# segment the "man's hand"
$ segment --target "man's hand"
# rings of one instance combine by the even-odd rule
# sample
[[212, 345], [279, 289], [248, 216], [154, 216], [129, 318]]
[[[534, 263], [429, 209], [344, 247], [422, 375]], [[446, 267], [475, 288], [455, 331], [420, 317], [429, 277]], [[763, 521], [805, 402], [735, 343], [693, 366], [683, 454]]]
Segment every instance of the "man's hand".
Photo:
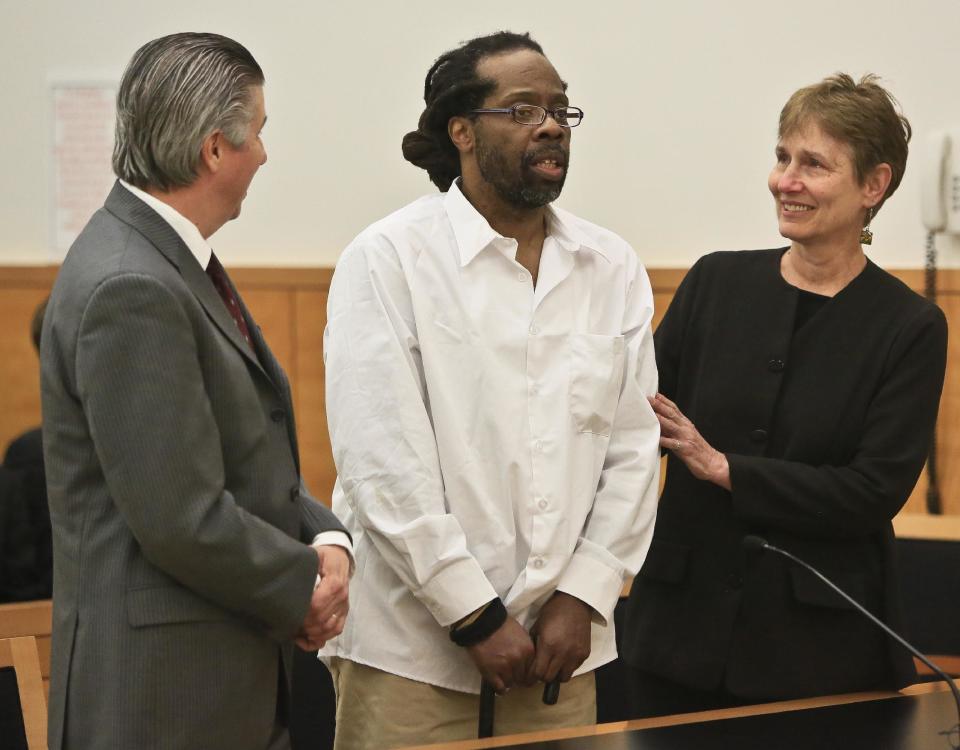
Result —
[[310, 606], [295, 642], [302, 650], [314, 651], [322, 647], [326, 641], [341, 634], [349, 607], [348, 593], [350, 569], [350, 556], [344, 548], [336, 545], [325, 545], [313, 548], [318, 555], [318, 575], [320, 579], [312, 594]]
[[531, 684], [537, 681], [550, 682], [558, 678], [562, 682], [570, 681], [574, 671], [589, 657], [591, 646], [591, 608], [581, 600], [558, 590], [544, 605], [532, 630], [536, 646], [535, 657], [531, 665], [529, 679]]
[[496, 692], [501, 694], [518, 684], [527, 685], [532, 684], [527, 677], [534, 654], [533, 642], [523, 627], [513, 618], [508, 616], [502, 626], [483, 641], [467, 648], [468, 652], [481, 674], [484, 680], [491, 684]]

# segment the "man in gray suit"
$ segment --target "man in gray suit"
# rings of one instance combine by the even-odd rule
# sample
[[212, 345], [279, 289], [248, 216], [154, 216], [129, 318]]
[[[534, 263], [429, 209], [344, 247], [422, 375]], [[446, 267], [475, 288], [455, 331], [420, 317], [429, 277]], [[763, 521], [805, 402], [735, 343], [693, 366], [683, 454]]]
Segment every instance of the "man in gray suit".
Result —
[[334, 515], [308, 495], [302, 484], [289, 383], [205, 239], [239, 213], [249, 183], [267, 157], [259, 134], [265, 120], [262, 70], [247, 50], [234, 41], [212, 34], [175, 34], [148, 43], [135, 54], [120, 83], [114, 165], [119, 181], [70, 249], [55, 284], [45, 320], [41, 356], [45, 455], [54, 540], [55, 579], [49, 739], [51, 748], [257, 749], [289, 747], [286, 719], [293, 642], [315, 649], [340, 632], [346, 612], [351, 542]]

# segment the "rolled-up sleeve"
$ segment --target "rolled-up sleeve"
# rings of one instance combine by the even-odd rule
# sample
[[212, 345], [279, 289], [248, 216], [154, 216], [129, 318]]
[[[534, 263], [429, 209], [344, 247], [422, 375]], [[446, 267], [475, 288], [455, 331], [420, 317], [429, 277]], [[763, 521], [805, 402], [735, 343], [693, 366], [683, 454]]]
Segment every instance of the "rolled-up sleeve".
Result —
[[442, 626], [449, 625], [498, 595], [469, 550], [463, 529], [446, 505], [435, 436], [432, 426], [410, 293], [401, 263], [387, 240], [364, 234], [343, 252], [330, 289], [324, 347], [326, 370], [326, 406], [335, 463], [344, 495], [358, 522], [389, 566]]
[[558, 589], [577, 597], [591, 606], [602, 623], [610, 620], [626, 576], [635, 575], [645, 559], [653, 534], [659, 485], [659, 424], [647, 399], [657, 392], [657, 372], [652, 334], [653, 298], [649, 280], [643, 267], [638, 263], [627, 292], [623, 328], [625, 344], [624, 377], [595, 498], [575, 551], [558, 585]]

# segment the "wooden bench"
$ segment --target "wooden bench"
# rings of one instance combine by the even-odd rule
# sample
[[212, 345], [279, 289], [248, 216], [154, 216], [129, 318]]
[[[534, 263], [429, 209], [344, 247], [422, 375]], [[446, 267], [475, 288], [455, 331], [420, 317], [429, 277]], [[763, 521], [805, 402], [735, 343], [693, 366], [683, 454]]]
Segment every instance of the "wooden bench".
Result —
[[32, 637], [0, 638], [0, 667], [14, 667], [28, 749], [30, 750], [47, 750], [47, 706], [42, 681], [36, 639]]
[[49, 695], [50, 655], [50, 644], [52, 625], [52, 600], [38, 600], [40, 601], [22, 602], [0, 605], [0, 639], [6, 639], [31, 636], [35, 638], [43, 684], [44, 695]]

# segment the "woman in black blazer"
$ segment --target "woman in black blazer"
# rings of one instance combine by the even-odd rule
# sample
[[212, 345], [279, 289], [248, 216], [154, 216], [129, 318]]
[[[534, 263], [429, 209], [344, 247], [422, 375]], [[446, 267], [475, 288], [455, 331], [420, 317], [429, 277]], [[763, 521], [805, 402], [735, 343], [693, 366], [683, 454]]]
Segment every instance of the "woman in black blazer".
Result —
[[842, 73], [794, 93], [781, 113], [776, 161], [768, 182], [787, 249], [714, 253], [699, 260], [683, 280], [655, 336], [661, 393], [652, 401], [662, 428], [661, 445], [671, 453], [652, 546], [631, 593], [620, 652], [634, 669], [637, 716], [659, 715], [770, 700], [902, 686], [915, 677], [911, 658], [813, 577], [778, 556], [744, 551], [742, 537], [756, 534], [814, 564], [893, 628], [898, 624], [891, 521], [907, 499], [921, 471], [935, 423], [946, 361], [946, 324], [942, 311], [872, 263], [860, 247], [870, 242], [869, 221], [898, 185], [905, 169], [910, 128], [889, 94], [869, 75], [858, 83]]

